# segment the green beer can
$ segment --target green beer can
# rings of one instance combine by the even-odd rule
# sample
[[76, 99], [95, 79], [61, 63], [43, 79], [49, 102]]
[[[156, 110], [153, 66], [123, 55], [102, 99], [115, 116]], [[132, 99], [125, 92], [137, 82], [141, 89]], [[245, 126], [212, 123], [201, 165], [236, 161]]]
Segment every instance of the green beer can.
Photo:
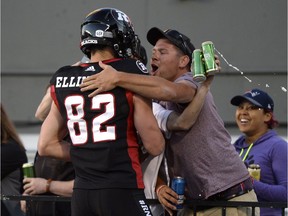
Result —
[[203, 60], [202, 61], [203, 56], [202, 51], [199, 49], [195, 49], [192, 56], [193, 58], [192, 62], [193, 68], [193, 80], [195, 80], [197, 82], [204, 82], [202, 81], [206, 80], [205, 72], [205, 68]]
[[207, 76], [215, 74], [218, 70], [218, 68], [215, 62], [214, 51], [214, 46], [213, 42], [209, 41], [206, 41], [202, 43], [202, 48], [203, 54], [205, 61], [205, 67], [207, 75]]
[[204, 64], [203, 59], [202, 61], [203, 56], [202, 51], [199, 49], [195, 49], [192, 56], [193, 58], [192, 62], [193, 68], [193, 80], [195, 80], [197, 82], [202, 82], [206, 80], [206, 78]]
[[28, 178], [35, 177], [35, 172], [33, 163], [24, 163], [22, 166], [24, 178]]

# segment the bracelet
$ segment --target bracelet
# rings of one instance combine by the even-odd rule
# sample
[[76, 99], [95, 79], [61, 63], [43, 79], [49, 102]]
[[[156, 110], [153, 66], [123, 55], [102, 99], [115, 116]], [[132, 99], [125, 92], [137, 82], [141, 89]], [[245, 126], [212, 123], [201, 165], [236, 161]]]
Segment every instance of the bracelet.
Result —
[[46, 183], [46, 193], [49, 193], [50, 191], [50, 185], [52, 181], [52, 179], [48, 179]]
[[156, 194], [158, 198], [159, 196], [158, 195], [161, 189], [162, 189], [167, 185], [162, 185], [158, 187], [156, 191]]

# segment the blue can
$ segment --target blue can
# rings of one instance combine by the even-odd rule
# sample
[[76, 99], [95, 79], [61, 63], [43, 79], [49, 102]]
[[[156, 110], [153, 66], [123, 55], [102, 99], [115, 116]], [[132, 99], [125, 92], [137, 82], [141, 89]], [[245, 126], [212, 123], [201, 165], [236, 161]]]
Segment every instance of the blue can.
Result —
[[178, 177], [174, 177], [172, 181], [172, 188], [178, 195], [178, 199], [176, 207], [178, 209], [182, 209], [183, 207], [184, 200], [185, 184], [185, 179], [183, 177], [177, 176]]

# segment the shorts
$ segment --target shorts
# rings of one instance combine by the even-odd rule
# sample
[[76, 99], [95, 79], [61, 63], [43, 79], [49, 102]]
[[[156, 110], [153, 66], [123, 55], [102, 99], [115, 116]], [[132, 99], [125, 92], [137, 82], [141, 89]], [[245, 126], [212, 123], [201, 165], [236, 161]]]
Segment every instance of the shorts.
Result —
[[72, 216], [124, 216], [148, 216], [152, 215], [151, 211], [149, 207], [146, 203], [146, 199], [144, 194], [144, 190], [136, 189], [122, 189], [114, 188], [112, 189], [102, 189], [92, 190], [74, 189], [73, 192], [71, 204], [72, 208]]

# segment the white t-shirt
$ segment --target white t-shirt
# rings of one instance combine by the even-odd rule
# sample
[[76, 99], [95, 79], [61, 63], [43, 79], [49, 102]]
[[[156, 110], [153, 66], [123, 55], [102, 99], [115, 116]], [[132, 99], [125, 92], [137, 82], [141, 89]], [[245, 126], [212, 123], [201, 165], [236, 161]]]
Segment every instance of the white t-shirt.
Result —
[[173, 112], [172, 110], [168, 110], [163, 107], [159, 104], [155, 102], [152, 103], [153, 113], [157, 121], [159, 127], [164, 133], [167, 139], [169, 139], [171, 135], [170, 131], [168, 131], [167, 126], [167, 122], [169, 115]]

